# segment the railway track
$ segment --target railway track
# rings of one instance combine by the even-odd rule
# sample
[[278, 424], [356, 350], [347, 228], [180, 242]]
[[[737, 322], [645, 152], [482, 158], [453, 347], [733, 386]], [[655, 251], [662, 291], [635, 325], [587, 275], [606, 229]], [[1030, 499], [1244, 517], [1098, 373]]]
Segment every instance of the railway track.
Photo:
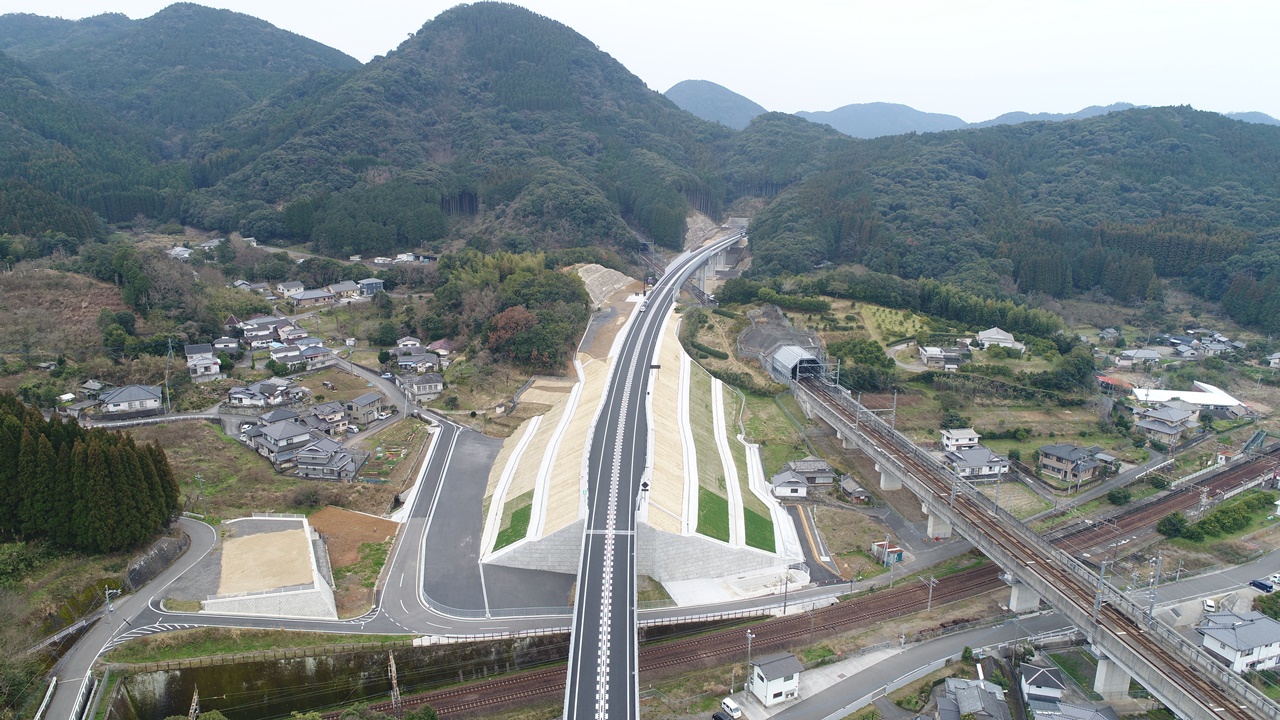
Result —
[[1210, 715], [1251, 720], [1255, 717], [1246, 706], [1238, 705], [1238, 698], [1195, 669], [1188, 667], [1186, 659], [1173, 653], [1115, 606], [1105, 603], [1095, 615], [1094, 609], [1095, 588], [1080, 573], [1070, 571], [1059, 555], [1045, 552], [1042, 546], [1001, 525], [999, 517], [969, 493], [956, 492], [947, 473], [938, 466], [922, 460], [917, 452], [908, 452], [897, 446], [905, 442], [875, 419], [863, 423], [840, 394], [824, 384], [811, 379], [800, 381], [808, 391], [878, 444], [891, 452], [934, 498], [934, 502], [950, 506], [977, 530], [999, 545], [1006, 553], [1026, 564], [1028, 570], [1059, 591], [1078, 612], [1096, 617], [1097, 624], [1151, 665], [1165, 680], [1187, 692], [1200, 703]]
[[[808, 636], [821, 637], [913, 613], [925, 608], [928, 596], [927, 587], [917, 583], [874, 593], [853, 602], [835, 604], [800, 615], [791, 615], [762, 622], [751, 627], [753, 648], [763, 651], [783, 647]], [[441, 715], [466, 715], [527, 701], [557, 697], [564, 692], [565, 674], [563, 665], [554, 666], [406, 697], [401, 703], [406, 709], [428, 704]], [[687, 639], [654, 644], [641, 648], [639, 660], [642, 673], [689, 665], [709, 664], [746, 657], [747, 646], [745, 633], [740, 627]], [[1004, 586], [994, 565], [984, 565], [941, 578], [933, 593], [934, 604], [943, 605]], [[370, 705], [375, 711], [390, 712], [394, 705], [387, 701]], [[339, 713], [335, 712], [324, 716], [335, 719]]]
[[1113, 542], [1126, 535], [1148, 529], [1160, 519], [1172, 512], [1189, 510], [1200, 506], [1203, 491], [1206, 498], [1219, 497], [1253, 481], [1262, 474], [1280, 465], [1280, 447], [1264, 453], [1259, 459], [1244, 463], [1202, 482], [1180, 488], [1157, 501], [1120, 513], [1104, 523], [1089, 523], [1081, 521], [1048, 536], [1056, 546], [1072, 555]]

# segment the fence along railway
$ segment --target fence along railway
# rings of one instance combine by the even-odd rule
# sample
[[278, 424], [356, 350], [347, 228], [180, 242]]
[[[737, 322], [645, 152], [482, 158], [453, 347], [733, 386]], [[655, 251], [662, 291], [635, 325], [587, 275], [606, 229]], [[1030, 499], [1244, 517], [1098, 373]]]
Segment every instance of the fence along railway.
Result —
[[1102, 576], [1041, 538], [980, 493], [964, 489], [938, 461], [844, 392], [819, 379], [806, 378], [795, 381], [794, 392], [806, 414], [830, 424], [847, 447], [859, 447], [878, 462], [883, 488], [907, 487], [920, 498], [932, 526], [949, 535], [952, 527], [1005, 570], [1016, 594], [1020, 590], [1044, 598], [1087, 635], [1099, 660], [1096, 690], [1106, 697], [1126, 693], [1131, 675], [1154, 696], [1187, 720], [1280, 718], [1280, 706], [1120, 593]]

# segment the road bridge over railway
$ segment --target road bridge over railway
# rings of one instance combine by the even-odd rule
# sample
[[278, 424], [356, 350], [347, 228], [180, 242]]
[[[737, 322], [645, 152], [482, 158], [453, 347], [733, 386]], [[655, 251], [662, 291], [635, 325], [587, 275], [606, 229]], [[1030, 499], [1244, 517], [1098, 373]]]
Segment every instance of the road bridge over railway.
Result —
[[957, 531], [1002, 568], [1013, 589], [1011, 607], [1029, 608], [1043, 598], [1085, 633], [1099, 659], [1095, 690], [1107, 698], [1126, 695], [1131, 677], [1137, 680], [1154, 696], [1187, 720], [1280, 718], [1280, 706], [1123, 595], [1102, 576], [1044, 540], [985, 496], [963, 485], [933, 457], [852, 398], [849, 393], [815, 378], [796, 381], [793, 392], [806, 414], [830, 424], [846, 447], [861, 449], [876, 461], [884, 490], [905, 487], [915, 493], [929, 517], [929, 533], [942, 537]]

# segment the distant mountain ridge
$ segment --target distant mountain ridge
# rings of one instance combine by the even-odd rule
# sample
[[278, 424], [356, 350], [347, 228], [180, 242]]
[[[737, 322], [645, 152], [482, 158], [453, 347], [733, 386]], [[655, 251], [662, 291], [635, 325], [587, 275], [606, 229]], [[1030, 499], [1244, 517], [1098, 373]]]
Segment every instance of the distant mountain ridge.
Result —
[[[1094, 105], [1072, 113], [1032, 113], [1021, 111], [1009, 112], [988, 120], [970, 123], [954, 115], [924, 112], [903, 104], [875, 102], [850, 104], [828, 111], [801, 111], [793, 114], [809, 121], [827, 125], [846, 135], [864, 139], [915, 132], [939, 132], [969, 128], [980, 128], [1028, 122], [1056, 122], [1084, 119], [1145, 106], [1119, 102], [1104, 106]], [[713, 82], [702, 80], [685, 80], [663, 93], [679, 107], [705, 120], [719, 123], [735, 129], [743, 129], [753, 118], [766, 112], [765, 108], [746, 97]], [[1236, 120], [1269, 125], [1280, 125], [1280, 120], [1260, 112], [1232, 112], [1223, 115]]]
[[765, 108], [751, 100], [716, 83], [704, 80], [685, 80], [668, 89], [664, 95], [682, 109], [687, 111], [705, 120], [722, 124], [737, 130], [745, 129], [753, 118], [766, 112]]

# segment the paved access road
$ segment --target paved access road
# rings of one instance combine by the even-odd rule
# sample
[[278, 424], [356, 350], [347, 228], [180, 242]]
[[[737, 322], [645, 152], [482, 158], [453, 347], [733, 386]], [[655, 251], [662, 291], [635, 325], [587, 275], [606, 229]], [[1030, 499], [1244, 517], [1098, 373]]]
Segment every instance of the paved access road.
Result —
[[680, 257], [640, 305], [626, 328], [622, 348], [608, 382], [600, 414], [591, 433], [587, 470], [588, 516], [579, 571], [565, 701], [565, 718], [631, 720], [638, 717], [638, 650], [635, 597], [635, 515], [648, 473], [649, 440], [648, 395], [653, 360], [664, 323], [682, 283], [698, 264], [739, 238], [740, 233]]

